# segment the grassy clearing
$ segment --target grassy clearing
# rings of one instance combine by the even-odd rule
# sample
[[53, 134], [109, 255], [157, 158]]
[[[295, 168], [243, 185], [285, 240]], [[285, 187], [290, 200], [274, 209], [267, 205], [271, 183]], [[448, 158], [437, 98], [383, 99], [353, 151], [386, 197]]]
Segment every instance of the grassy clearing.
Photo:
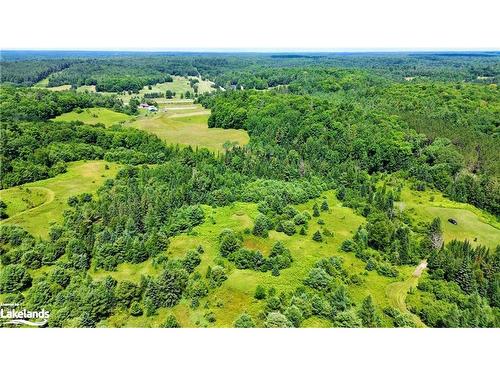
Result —
[[49, 82], [49, 78], [47, 77], [43, 79], [34, 84], [33, 87], [38, 88], [45, 88], [47, 87]]
[[21, 186], [17, 188], [0, 191], [0, 199], [4, 201], [7, 205], [7, 209], [6, 211], [9, 217], [12, 218], [27, 210], [35, 208], [48, 201], [52, 198], [50, 190], [40, 187], [25, 187]]
[[81, 110], [81, 112], [74, 111], [67, 113], [62, 114], [53, 119], [53, 121], [64, 121], [68, 122], [73, 121], [81, 121], [85, 123], [94, 125], [98, 123], [102, 123], [106, 126], [110, 126], [117, 123], [121, 123], [129, 120], [133, 117], [124, 113], [116, 112], [106, 108], [89, 108]]
[[[417, 223], [422, 222], [428, 222], [438, 216], [441, 220], [445, 242], [455, 239], [462, 240], [468, 240], [475, 244], [480, 244], [493, 248], [500, 244], [500, 223], [492, 216], [468, 204], [462, 203], [454, 202], [444, 197], [441, 193], [432, 190], [421, 192], [415, 191], [405, 187], [402, 192], [399, 207], [406, 211]], [[448, 222], [449, 217], [457, 220], [457, 226]]]
[[[115, 176], [119, 166], [117, 164], [98, 161], [81, 162], [69, 163], [67, 172], [52, 178], [27, 184], [17, 187], [0, 191], [0, 198], [6, 201], [7, 205], [12, 204], [13, 216], [2, 221], [2, 224], [17, 224], [36, 236], [46, 237], [52, 223], [61, 223], [63, 211], [67, 208], [67, 199], [71, 196], [86, 192], [95, 193], [100, 185], [107, 179]], [[39, 203], [30, 209], [26, 201]], [[39, 191], [44, 191], [46, 195], [40, 196]], [[109, 169], [105, 169], [105, 165], [109, 165]]]
[[86, 92], [90, 93], [92, 92], [96, 92], [96, 86], [94, 85], [82, 85], [84, 86], [80, 86], [75, 90], [78, 92]]
[[71, 89], [71, 85], [59, 85], [61, 86], [47, 87], [46, 88], [47, 90], [54, 91], [67, 91]]
[[168, 143], [196, 147], [205, 147], [212, 151], [223, 152], [224, 148], [223, 146], [226, 141], [237, 142], [240, 146], [248, 143], [249, 137], [245, 130], [209, 128], [207, 124], [209, 113], [200, 106], [191, 104], [172, 104], [162, 108], [160, 113], [152, 115], [144, 116], [130, 125], [137, 128], [154, 134]]
[[[260, 250], [266, 255], [277, 240], [281, 241], [291, 250], [294, 261], [291, 267], [282, 271], [279, 277], [272, 276], [270, 272], [263, 273], [257, 271], [236, 269], [233, 265], [226, 261], [229, 270], [228, 278], [221, 287], [211, 291], [208, 297], [201, 301], [200, 307], [194, 309], [189, 306], [189, 301], [183, 299], [180, 304], [170, 309], [161, 308], [156, 316], [129, 317], [127, 312], [118, 312], [101, 325], [106, 326], [153, 327], [161, 325], [168, 314], [174, 314], [183, 327], [209, 326], [222, 327], [231, 327], [235, 319], [243, 312], [248, 312], [260, 326], [263, 323], [259, 314], [265, 303], [254, 299], [256, 285], [262, 285], [267, 289], [273, 286], [279, 292], [291, 292], [301, 285], [311, 269], [319, 259], [331, 256], [341, 256], [349, 273], [359, 275], [363, 281], [358, 285], [349, 285], [349, 292], [357, 306], [369, 293], [380, 308], [391, 305], [391, 300], [384, 291], [393, 282], [406, 280], [411, 273], [411, 267], [402, 268], [402, 276], [398, 279], [383, 277], [372, 271], [365, 271], [365, 264], [350, 253], [341, 252], [339, 248], [342, 241], [352, 236], [358, 226], [364, 222], [364, 218], [357, 215], [349, 208], [342, 207], [335, 197], [333, 192], [326, 192], [325, 196], [329, 202], [331, 210], [320, 215], [326, 224], [320, 225], [313, 218], [309, 223], [308, 235], [304, 236], [297, 234], [290, 237], [282, 233], [271, 231], [266, 239], [256, 237], [250, 234], [243, 234], [245, 246]], [[205, 206], [206, 220], [191, 233], [179, 235], [172, 239], [166, 254], [171, 259], [182, 258], [188, 250], [201, 244], [205, 251], [202, 255], [202, 263], [196, 268], [204, 276], [208, 267], [215, 265], [215, 260], [219, 257], [217, 236], [226, 227], [242, 233], [247, 228], [252, 228], [254, 219], [258, 215], [257, 204], [237, 202], [230, 206], [215, 208]], [[102, 273], [98, 277], [108, 274], [117, 279], [137, 281], [141, 271], [155, 272], [149, 261], [138, 265], [121, 265], [116, 272]], [[325, 237], [323, 244], [312, 241], [312, 233], [321, 228], [327, 228], [335, 233], [333, 237]], [[307, 327], [328, 327], [332, 323], [315, 317], [309, 319], [303, 324]], [[214, 312], [217, 320], [212, 324], [207, 322], [204, 316], [208, 311]], [[312, 211], [313, 200], [297, 207], [300, 210]], [[384, 325], [390, 325], [389, 320], [384, 319]]]
[[[115, 94], [127, 104], [131, 98], [136, 97], [140, 99], [144, 94], [158, 92], [164, 93], [168, 90], [176, 93], [175, 100], [180, 100], [181, 94], [185, 94], [188, 90], [191, 94], [195, 94], [189, 83], [189, 79], [181, 76], [172, 76], [174, 82], [167, 82], [151, 85], [151, 91], [147, 85], [142, 88], [138, 94], [118, 93], [114, 93], [102, 92], [107, 95]], [[209, 92], [215, 90], [210, 86], [214, 83], [208, 80], [202, 81], [197, 77], [188, 77], [191, 78], [195, 78], [199, 80], [198, 87], [198, 93], [201, 94], [205, 92]], [[159, 103], [167, 101], [165, 98], [157, 98], [153, 100]]]

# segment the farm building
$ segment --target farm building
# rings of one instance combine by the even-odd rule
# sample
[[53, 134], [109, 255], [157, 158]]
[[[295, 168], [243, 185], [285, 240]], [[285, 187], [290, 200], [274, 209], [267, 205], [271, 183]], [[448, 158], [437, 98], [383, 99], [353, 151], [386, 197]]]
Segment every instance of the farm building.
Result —
[[146, 109], [151, 112], [156, 112], [158, 110], [156, 106], [147, 104], [148, 103], [141, 103], [138, 108], [141, 109]]

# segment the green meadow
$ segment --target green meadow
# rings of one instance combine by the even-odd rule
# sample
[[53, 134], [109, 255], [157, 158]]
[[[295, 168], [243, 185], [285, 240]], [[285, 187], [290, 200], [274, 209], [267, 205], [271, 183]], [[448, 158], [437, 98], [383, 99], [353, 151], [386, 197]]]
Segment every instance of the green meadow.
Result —
[[[495, 248], [500, 242], [500, 223], [491, 215], [469, 204], [461, 203], [452, 201], [446, 198], [439, 192], [432, 190], [422, 191], [424, 192], [416, 191], [406, 187], [402, 191], [401, 198], [401, 202], [397, 203], [399, 207], [409, 214], [412, 219], [417, 223], [423, 223], [428, 222], [436, 217], [440, 217], [445, 243], [452, 239], [469, 240], [471, 243], [484, 245], [491, 248]], [[458, 223], [455, 225], [449, 222], [448, 219], [455, 219]]]
[[249, 142], [249, 137], [246, 131], [233, 129], [208, 128], [207, 122], [210, 112], [205, 110], [199, 105], [185, 104], [172, 104], [168, 106], [162, 106], [159, 113], [144, 115], [129, 125], [156, 135], [170, 144], [178, 144], [186, 146], [199, 147], [203, 147], [216, 152], [224, 152], [224, 143], [228, 142], [244, 145]]
[[131, 119], [132, 117], [129, 115], [111, 110], [106, 108], [87, 108], [85, 109], [77, 110], [67, 113], [62, 114], [54, 118], [53, 121], [63, 121], [67, 122], [76, 121], [81, 121], [85, 123], [94, 125], [98, 123], [102, 123], [106, 126], [110, 126], [117, 123], [122, 123]]
[[21, 226], [35, 236], [47, 237], [51, 224], [62, 222], [64, 210], [68, 208], [67, 201], [70, 196], [86, 193], [95, 193], [100, 185], [107, 179], [114, 177], [119, 168], [117, 164], [100, 161], [91, 161], [85, 162], [79, 162], [69, 163], [67, 172], [52, 178], [22, 185], [0, 191], [0, 197], [7, 205], [7, 212], [10, 217], [0, 222], [4, 224], [13, 224]]
[[[321, 214], [324, 224], [317, 224], [317, 218], [310, 219], [308, 232], [305, 236], [298, 234], [290, 236], [270, 230], [268, 238], [260, 238], [248, 233], [245, 229], [251, 229], [258, 213], [257, 204], [238, 202], [226, 207], [213, 208], [204, 206], [207, 219], [190, 233], [174, 237], [164, 254], [171, 259], [181, 259], [187, 251], [203, 245], [202, 263], [195, 269], [202, 274], [220, 258], [218, 247], [218, 235], [224, 228], [230, 228], [244, 236], [243, 246], [252, 249], [259, 249], [265, 256], [276, 241], [282, 241], [292, 252], [293, 262], [290, 268], [282, 270], [279, 276], [272, 276], [270, 272], [265, 273], [251, 270], [240, 270], [226, 260], [226, 266], [229, 270], [227, 280], [200, 302], [200, 307], [192, 309], [188, 300], [182, 300], [176, 307], [159, 309], [158, 315], [150, 316], [131, 317], [127, 312], [117, 313], [102, 323], [103, 326], [130, 327], [154, 327], [160, 325], [169, 314], [174, 314], [183, 327], [197, 327], [201, 326], [230, 327], [241, 313], [246, 312], [251, 315], [259, 325], [264, 323], [259, 313], [263, 309], [265, 302], [256, 300], [253, 295], [258, 284], [268, 289], [273, 287], [279, 292], [292, 292], [300, 286], [316, 262], [324, 257], [339, 256], [343, 258], [345, 267], [350, 274], [358, 275], [361, 281], [358, 285], [349, 285], [349, 292], [357, 305], [370, 293], [376, 304], [383, 307], [393, 305], [391, 298], [385, 291], [394, 281], [403, 281], [410, 277], [413, 269], [409, 267], [400, 267], [401, 275], [399, 280], [379, 275], [374, 271], [365, 271], [365, 263], [350, 253], [341, 252], [340, 247], [342, 241], [352, 236], [359, 225], [364, 224], [364, 218], [354, 213], [351, 209], [342, 207], [335, 197], [333, 190], [323, 194], [330, 204], [330, 210]], [[138, 283], [142, 273], [155, 274], [159, 272], [149, 260], [137, 265], [125, 264], [119, 265], [116, 272], [91, 272], [92, 276], [100, 280], [109, 275], [118, 280], [128, 280]], [[323, 243], [314, 242], [310, 236], [318, 229], [327, 229], [333, 232], [333, 237], [326, 237]], [[304, 323], [304, 326], [330, 326], [328, 321], [314, 317]], [[307, 210], [311, 212], [315, 200], [296, 206], [299, 211]], [[204, 316], [210, 311], [216, 315], [216, 323], [209, 323]], [[385, 321], [384, 325], [390, 325], [389, 321]]]

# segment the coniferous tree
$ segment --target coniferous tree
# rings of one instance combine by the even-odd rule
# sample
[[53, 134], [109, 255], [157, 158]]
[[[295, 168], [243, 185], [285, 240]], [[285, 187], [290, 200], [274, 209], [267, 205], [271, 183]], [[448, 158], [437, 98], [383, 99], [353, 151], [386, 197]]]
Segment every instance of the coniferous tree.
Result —
[[313, 235], [312, 239], [317, 242], [322, 242], [323, 240], [322, 236], [319, 230], [317, 230]]
[[268, 236], [268, 220], [266, 216], [261, 214], [259, 214], [256, 219], [254, 227], [252, 233], [257, 236], [265, 238], [269, 237]]
[[364, 299], [361, 307], [358, 313], [364, 327], [378, 327], [380, 324], [380, 319], [377, 314], [375, 308], [373, 304], [372, 297], [369, 295]]
[[327, 211], [329, 210], [329, 206], [327, 200], [323, 200], [323, 201], [321, 205], [321, 210], [323, 211]]
[[315, 217], [319, 217], [320, 215], [319, 207], [318, 207], [317, 203], [314, 203], [313, 208], [313, 216]]

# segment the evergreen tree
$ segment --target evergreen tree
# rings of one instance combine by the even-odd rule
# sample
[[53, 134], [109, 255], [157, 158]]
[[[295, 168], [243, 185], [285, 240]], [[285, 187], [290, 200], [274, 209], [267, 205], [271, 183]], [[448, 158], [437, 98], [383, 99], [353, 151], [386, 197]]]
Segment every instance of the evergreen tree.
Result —
[[238, 318], [234, 323], [234, 327], [237, 328], [254, 328], [255, 326], [255, 324], [252, 318], [249, 314], [243, 313]]
[[262, 214], [259, 214], [256, 219], [254, 227], [252, 233], [256, 236], [267, 238], [268, 236], [268, 220], [266, 216]]
[[465, 293], [470, 294], [474, 292], [476, 288], [475, 287], [475, 281], [473, 272], [470, 261], [469, 261], [468, 257], [464, 257], [460, 267], [455, 278], [456, 281], [461, 288]]
[[319, 230], [317, 230], [313, 235], [312, 239], [317, 242], [322, 242], [323, 240], [322, 236]]
[[380, 323], [380, 319], [377, 314], [375, 308], [373, 304], [372, 298], [369, 294], [363, 301], [361, 308], [358, 313], [364, 327], [378, 327]]
[[256, 288], [256, 290], [254, 296], [257, 300], [261, 300], [266, 298], [266, 293], [264, 287], [263, 287], [260, 285], [259, 284]]
[[162, 327], [165, 328], [179, 328], [181, 327], [177, 320], [175, 316], [171, 314], [171, 315], [168, 316], [165, 322]]
[[323, 200], [323, 201], [321, 205], [321, 210], [323, 211], [327, 211], [329, 210], [329, 206], [327, 200]]
[[318, 206], [318, 204], [316, 203], [314, 203], [313, 208], [313, 215], [314, 217], [318, 217], [320, 216], [320, 212]]

